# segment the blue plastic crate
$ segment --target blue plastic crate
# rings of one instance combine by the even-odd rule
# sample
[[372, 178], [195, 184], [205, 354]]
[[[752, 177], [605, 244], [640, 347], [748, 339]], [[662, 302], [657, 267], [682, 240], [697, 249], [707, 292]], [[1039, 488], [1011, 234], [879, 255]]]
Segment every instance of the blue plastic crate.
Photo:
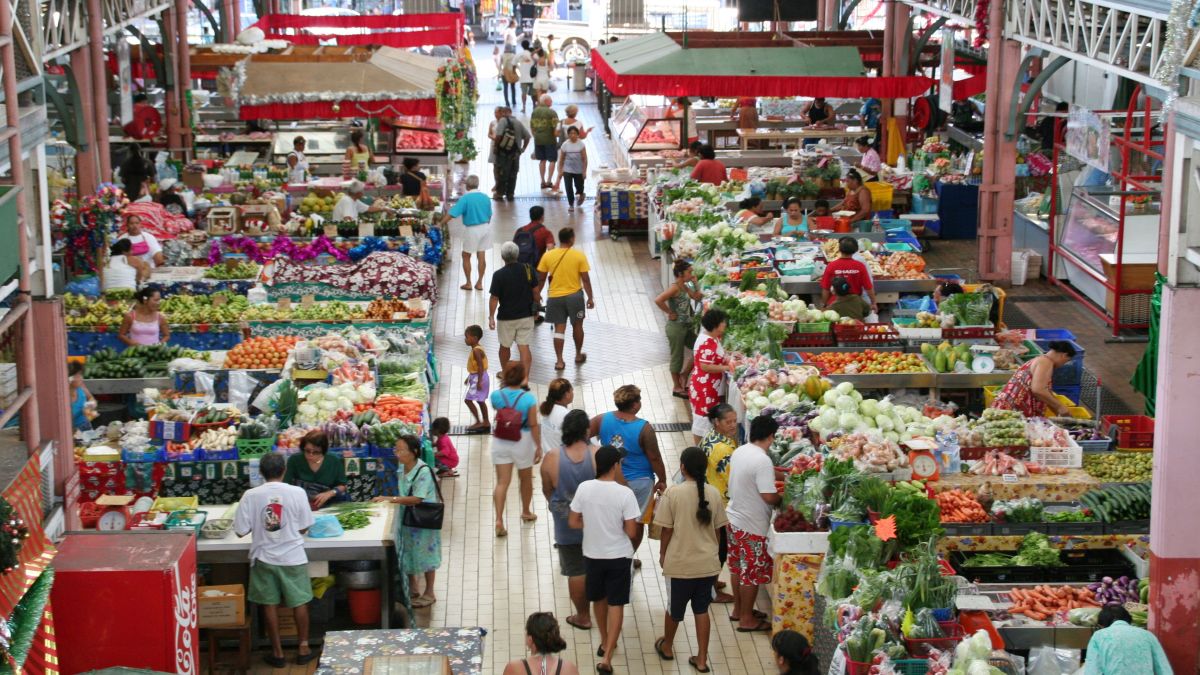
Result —
[[233, 461], [239, 459], [238, 449], [235, 447], [225, 450], [214, 450], [198, 449], [197, 451], [200, 456], [198, 461]]
[[1081, 393], [1081, 385], [1077, 385], [1073, 386], [1057, 386], [1053, 387], [1054, 393], [1064, 396], [1071, 400], [1076, 405], [1080, 405]]
[[913, 195], [912, 199], [911, 212], [915, 214], [938, 214], [939, 199], [934, 198], [930, 198], [919, 195]]
[[1075, 334], [1071, 331], [1066, 329], [1056, 328], [1052, 329], [1035, 329], [1035, 339], [1041, 341], [1065, 340], [1074, 342], [1076, 338]]
[[371, 450], [371, 446], [367, 445], [360, 445], [351, 447], [331, 448], [329, 452], [334, 452], [335, 454], [344, 458], [368, 458], [372, 457]]
[[[1073, 341], [1067, 341], [1073, 345], [1076, 351], [1076, 356], [1064, 366], [1054, 370], [1052, 377], [1052, 386], [1056, 389], [1063, 387], [1073, 387], [1081, 385], [1085, 351], [1083, 347]], [[1039, 339], [1034, 342], [1043, 352], [1047, 351], [1050, 340]]]

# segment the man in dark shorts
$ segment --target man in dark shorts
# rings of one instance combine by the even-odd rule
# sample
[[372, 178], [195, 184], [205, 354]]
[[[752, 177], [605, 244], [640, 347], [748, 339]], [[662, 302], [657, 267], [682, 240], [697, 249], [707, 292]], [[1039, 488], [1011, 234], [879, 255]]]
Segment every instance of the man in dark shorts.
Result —
[[594, 297], [589, 275], [590, 266], [584, 253], [574, 247], [575, 231], [570, 227], [559, 230], [559, 247], [546, 252], [538, 263], [539, 284], [535, 294], [541, 298], [541, 288], [549, 282], [546, 318], [554, 327], [554, 346], [556, 354], [556, 371], [566, 368], [563, 358], [566, 324], [570, 322], [573, 328], [573, 338], [576, 350], [575, 364], [585, 363], [587, 357], [583, 350], [584, 335], [583, 326], [586, 310], [595, 308]]
[[600, 661], [596, 667], [598, 672], [611, 673], [613, 653], [619, 638], [623, 620], [623, 608], [629, 601], [632, 576], [633, 539], [638, 528], [637, 521], [641, 514], [633, 490], [617, 482], [620, 470], [621, 452], [616, 448], [605, 445], [598, 450], [594, 459], [597, 478], [580, 484], [570, 505], [569, 524], [572, 528], [583, 529], [583, 551], [586, 576], [586, 596], [593, 605], [594, 622], [599, 629], [601, 638]]
[[539, 173], [542, 190], [554, 189], [554, 173], [558, 158], [558, 140], [557, 133], [559, 121], [558, 116], [552, 107], [553, 101], [549, 95], [544, 95], [536, 103], [535, 108], [530, 117], [529, 127], [533, 137], [534, 147], [533, 158], [539, 162]]

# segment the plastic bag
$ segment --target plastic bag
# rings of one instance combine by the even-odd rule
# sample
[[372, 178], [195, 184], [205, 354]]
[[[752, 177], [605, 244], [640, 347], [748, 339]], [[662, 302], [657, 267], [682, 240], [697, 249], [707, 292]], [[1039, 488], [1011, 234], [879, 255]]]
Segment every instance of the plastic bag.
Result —
[[340, 536], [345, 532], [336, 516], [331, 514], [320, 514], [315, 516], [314, 523], [308, 530], [307, 535], [312, 538], [332, 538]]
[[230, 371], [228, 379], [228, 402], [239, 410], [248, 411], [251, 398], [255, 390], [260, 384], [255, 378], [243, 371]]
[[990, 313], [994, 297], [991, 292], [980, 292], [978, 293], [963, 293], [955, 294], [944, 300], [939, 309], [940, 313], [953, 314], [958, 326], [976, 326], [990, 324]]
[[266, 387], [255, 397], [251, 403], [251, 407], [261, 412], [273, 412], [272, 402], [275, 400], [279, 390], [284, 384], [285, 380], [281, 379], [272, 383]]
[[1027, 670], [1028, 675], [1071, 675], [1080, 667], [1081, 655], [1080, 649], [1058, 649], [1049, 645], [1042, 645], [1030, 651]]
[[945, 637], [945, 635], [938, 623], [931, 608], [922, 608], [917, 611], [912, 629], [908, 636], [914, 639], [931, 639]]
[[900, 309], [922, 311], [933, 313], [937, 313], [937, 307], [931, 296], [925, 295], [919, 296], [906, 296], [899, 299], [897, 305]]
[[212, 374], [197, 370], [194, 374], [194, 385], [196, 392], [202, 396], [207, 405], [216, 401], [215, 386], [215, 378]]

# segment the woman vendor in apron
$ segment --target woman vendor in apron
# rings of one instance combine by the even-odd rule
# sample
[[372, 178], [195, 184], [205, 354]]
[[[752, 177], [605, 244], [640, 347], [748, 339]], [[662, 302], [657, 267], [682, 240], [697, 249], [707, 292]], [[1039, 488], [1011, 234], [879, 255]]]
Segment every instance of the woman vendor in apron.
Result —
[[308, 433], [301, 439], [300, 446], [302, 452], [293, 455], [288, 458], [284, 480], [288, 484], [299, 486], [305, 490], [314, 508], [319, 509], [330, 501], [346, 499], [346, 478], [342, 457], [336, 453], [329, 455], [329, 440], [324, 432], [316, 430]]

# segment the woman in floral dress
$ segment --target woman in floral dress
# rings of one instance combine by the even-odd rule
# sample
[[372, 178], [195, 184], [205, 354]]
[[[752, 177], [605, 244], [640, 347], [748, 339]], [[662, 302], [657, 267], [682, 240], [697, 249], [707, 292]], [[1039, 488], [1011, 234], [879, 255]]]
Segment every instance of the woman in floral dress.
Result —
[[721, 340], [727, 327], [728, 318], [725, 312], [716, 308], [707, 310], [701, 319], [703, 331], [696, 341], [694, 348], [694, 365], [689, 384], [689, 398], [693, 413], [692, 433], [694, 438], [694, 444], [698, 445], [713, 427], [706, 414], [712, 407], [721, 402], [724, 373], [732, 371], [734, 365], [727, 358], [721, 345]]
[[[435, 574], [441, 563], [441, 530], [413, 528], [403, 525], [403, 515], [405, 507], [424, 502], [442, 502], [440, 490], [432, 469], [418, 457], [421, 446], [418, 438], [404, 435], [397, 443], [394, 450], [398, 463], [398, 497], [376, 497], [374, 501], [399, 504], [395, 518], [396, 531], [394, 537], [400, 574], [408, 575], [413, 608], [428, 607], [436, 602], [434, 591]], [[419, 575], [424, 575], [424, 592], [417, 593]]]

